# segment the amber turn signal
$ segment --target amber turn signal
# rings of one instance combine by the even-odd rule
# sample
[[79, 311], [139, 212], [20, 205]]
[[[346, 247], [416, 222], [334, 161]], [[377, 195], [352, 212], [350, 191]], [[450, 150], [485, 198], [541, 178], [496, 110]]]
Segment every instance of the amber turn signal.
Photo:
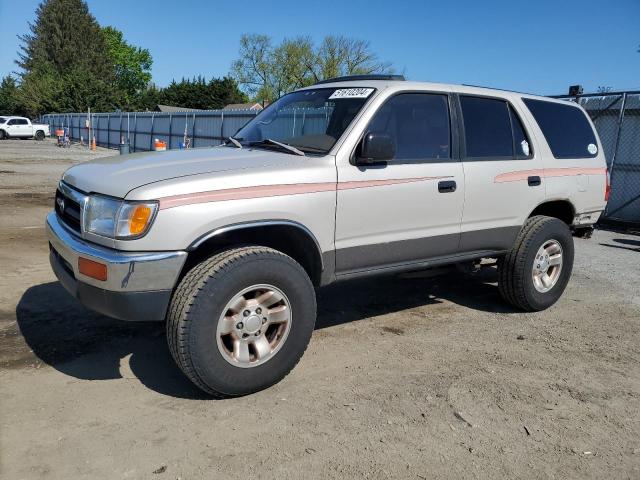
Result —
[[146, 228], [152, 213], [151, 207], [144, 205], [137, 205], [131, 217], [129, 225], [129, 231], [131, 235], [138, 235], [144, 232]]
[[78, 260], [78, 271], [82, 274], [100, 281], [106, 281], [108, 277], [107, 266], [104, 264], [85, 258], [79, 257]]

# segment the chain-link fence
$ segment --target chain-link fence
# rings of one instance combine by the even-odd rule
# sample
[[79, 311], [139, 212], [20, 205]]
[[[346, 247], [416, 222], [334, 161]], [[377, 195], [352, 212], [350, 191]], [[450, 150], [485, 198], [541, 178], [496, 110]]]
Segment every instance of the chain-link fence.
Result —
[[138, 151], [153, 150], [155, 139], [165, 141], [168, 149], [179, 148], [185, 141], [191, 147], [202, 147], [220, 144], [226, 138], [233, 135], [259, 112], [254, 110], [208, 110], [170, 113], [160, 112], [136, 112], [47, 114], [42, 117], [42, 121], [50, 126], [52, 134], [58, 129], [63, 129], [72, 141], [81, 141], [88, 143], [94, 136], [97, 145], [110, 148], [117, 148], [123, 142], [128, 143], [132, 152]]
[[[604, 149], [611, 180], [611, 195], [602, 220], [608, 222], [640, 225], [640, 91], [628, 91], [581, 95], [577, 100], [588, 112], [595, 125]], [[575, 100], [575, 98], [563, 97], [565, 98]]]

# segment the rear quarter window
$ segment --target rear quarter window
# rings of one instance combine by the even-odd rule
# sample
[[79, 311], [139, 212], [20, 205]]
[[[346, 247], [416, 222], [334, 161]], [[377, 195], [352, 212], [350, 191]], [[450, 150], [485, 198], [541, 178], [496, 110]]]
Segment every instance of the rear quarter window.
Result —
[[591, 158], [597, 156], [597, 144], [595, 135], [588, 121], [585, 113], [579, 107], [541, 100], [522, 99], [538, 124], [553, 154], [556, 159]]

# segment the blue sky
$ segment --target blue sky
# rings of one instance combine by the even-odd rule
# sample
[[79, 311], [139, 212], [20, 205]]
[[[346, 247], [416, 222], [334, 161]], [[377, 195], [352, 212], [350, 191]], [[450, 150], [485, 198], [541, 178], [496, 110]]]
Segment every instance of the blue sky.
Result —
[[[123, 31], [128, 42], [150, 49], [154, 59], [153, 78], [161, 87], [176, 79], [202, 74], [208, 77], [226, 75], [237, 54], [240, 35], [244, 33], [265, 33], [277, 40], [302, 34], [309, 34], [318, 42], [326, 34], [339, 34], [369, 40], [375, 52], [412, 80], [475, 84], [542, 94], [564, 94], [570, 84], [581, 83], [587, 92], [608, 85], [614, 89], [640, 89], [640, 0], [591, 1], [549, 0], [521, 1], [517, 0], [363, 1], [262, 1], [228, 2], [197, 0], [88, 0], [89, 8], [102, 25], [112, 25]], [[26, 32], [39, 0], [0, 0], [0, 76], [15, 70], [17, 36]]]

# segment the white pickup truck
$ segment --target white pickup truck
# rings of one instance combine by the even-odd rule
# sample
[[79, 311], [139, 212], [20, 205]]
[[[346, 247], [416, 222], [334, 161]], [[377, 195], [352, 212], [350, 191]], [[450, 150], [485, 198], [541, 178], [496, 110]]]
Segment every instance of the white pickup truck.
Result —
[[49, 125], [32, 123], [28, 118], [12, 116], [0, 116], [0, 140], [11, 138], [34, 138], [37, 140], [43, 140], [45, 137], [50, 135]]

